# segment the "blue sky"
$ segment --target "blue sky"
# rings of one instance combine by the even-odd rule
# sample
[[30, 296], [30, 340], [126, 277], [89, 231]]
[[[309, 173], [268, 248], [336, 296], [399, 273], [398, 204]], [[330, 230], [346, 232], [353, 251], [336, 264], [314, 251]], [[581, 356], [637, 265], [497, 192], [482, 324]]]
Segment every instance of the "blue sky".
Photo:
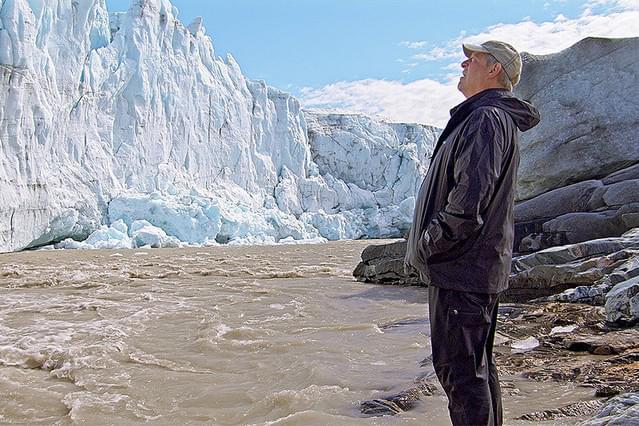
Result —
[[[488, 0], [484, 1], [362, 0], [171, 0], [179, 11], [179, 18], [185, 25], [200, 15], [218, 55], [232, 53], [249, 79], [261, 79], [298, 97], [306, 107], [320, 107], [362, 112], [398, 121], [414, 121], [443, 126], [448, 109], [463, 99], [454, 86], [459, 75], [460, 45], [462, 41], [483, 41], [494, 37], [509, 41], [521, 50], [541, 54], [558, 51], [586, 36], [639, 36], [639, 0]], [[106, 0], [110, 11], [127, 10], [132, 0]]]

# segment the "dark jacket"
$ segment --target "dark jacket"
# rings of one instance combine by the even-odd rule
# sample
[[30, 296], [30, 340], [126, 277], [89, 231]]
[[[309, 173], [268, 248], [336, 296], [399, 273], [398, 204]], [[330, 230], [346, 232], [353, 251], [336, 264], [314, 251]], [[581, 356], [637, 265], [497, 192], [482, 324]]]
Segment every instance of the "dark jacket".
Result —
[[449, 289], [482, 293], [499, 293], [507, 288], [511, 264], [514, 229], [513, 211], [516, 179], [519, 157], [517, 127], [524, 132], [539, 123], [539, 113], [531, 104], [516, 98], [508, 90], [488, 89], [471, 97], [451, 110], [451, 118], [437, 142], [427, 175], [422, 184], [416, 202], [413, 223], [407, 244], [406, 263], [419, 271], [423, 279], [438, 287]]

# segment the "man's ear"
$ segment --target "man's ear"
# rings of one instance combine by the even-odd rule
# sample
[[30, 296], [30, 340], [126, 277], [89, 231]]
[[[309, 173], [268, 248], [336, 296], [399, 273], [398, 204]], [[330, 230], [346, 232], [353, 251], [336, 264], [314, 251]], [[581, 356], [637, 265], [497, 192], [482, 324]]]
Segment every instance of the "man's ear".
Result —
[[501, 63], [497, 62], [495, 62], [492, 66], [491, 71], [490, 69], [489, 73], [491, 77], [495, 77], [499, 75], [502, 70], [502, 67]]

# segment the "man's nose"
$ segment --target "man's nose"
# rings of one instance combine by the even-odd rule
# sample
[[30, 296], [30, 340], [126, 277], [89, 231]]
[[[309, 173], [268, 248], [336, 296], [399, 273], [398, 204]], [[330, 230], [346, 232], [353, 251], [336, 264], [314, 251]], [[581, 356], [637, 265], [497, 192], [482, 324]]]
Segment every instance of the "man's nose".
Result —
[[464, 68], [468, 66], [469, 60], [470, 59], [468, 59], [464, 60], [461, 64], [461, 67]]

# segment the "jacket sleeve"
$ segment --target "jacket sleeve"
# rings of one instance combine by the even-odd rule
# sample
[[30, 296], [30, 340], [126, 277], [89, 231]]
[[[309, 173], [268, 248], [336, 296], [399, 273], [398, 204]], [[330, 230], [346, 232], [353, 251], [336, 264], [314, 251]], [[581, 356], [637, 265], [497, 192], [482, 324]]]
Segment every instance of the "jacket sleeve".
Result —
[[444, 207], [427, 226], [422, 236], [422, 244], [426, 258], [447, 252], [467, 239], [480, 230], [484, 222], [482, 216], [491, 198], [500, 173], [504, 140], [502, 127], [496, 112], [489, 109], [482, 108], [472, 113], [459, 134], [459, 144], [454, 154], [454, 185], [448, 196]]

